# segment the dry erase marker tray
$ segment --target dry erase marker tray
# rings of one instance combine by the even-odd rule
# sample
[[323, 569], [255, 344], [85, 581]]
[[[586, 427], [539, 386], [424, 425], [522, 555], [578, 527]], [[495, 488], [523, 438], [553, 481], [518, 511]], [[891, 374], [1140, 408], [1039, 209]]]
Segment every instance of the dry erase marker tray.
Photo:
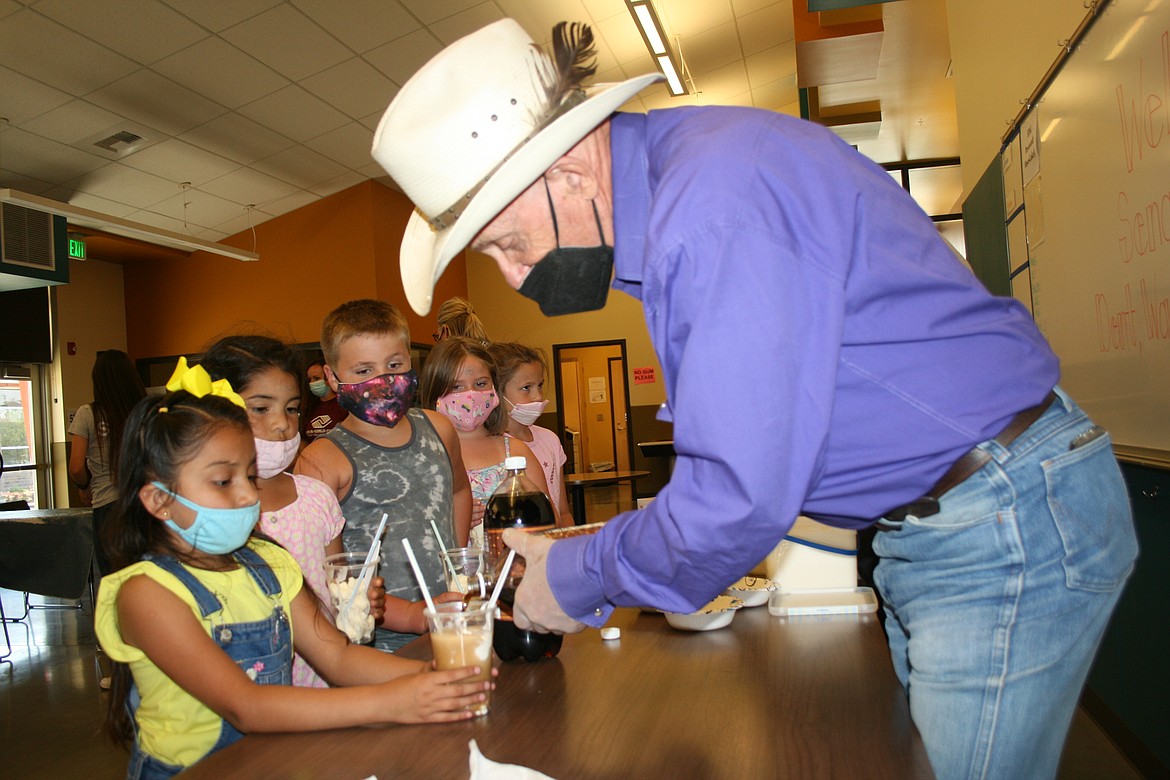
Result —
[[785, 617], [807, 615], [862, 614], [875, 612], [877, 608], [877, 600], [874, 591], [868, 587], [815, 589], [792, 591], [779, 590], [772, 593], [769, 599], [769, 614]]

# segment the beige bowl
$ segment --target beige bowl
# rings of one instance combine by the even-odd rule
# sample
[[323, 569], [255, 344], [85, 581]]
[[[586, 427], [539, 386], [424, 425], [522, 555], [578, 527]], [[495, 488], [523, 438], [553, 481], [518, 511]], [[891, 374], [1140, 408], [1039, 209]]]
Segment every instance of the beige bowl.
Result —
[[734, 583], [725, 591], [726, 595], [740, 599], [745, 607], [752, 607], [764, 605], [768, 602], [770, 593], [778, 588], [778, 584], [770, 579], [752, 576], [746, 576]]
[[664, 612], [668, 623], [676, 629], [694, 631], [704, 631], [717, 629], [727, 626], [733, 620], [736, 610], [743, 606], [743, 602], [739, 599], [724, 595], [717, 597], [699, 610], [692, 613], [684, 613]]

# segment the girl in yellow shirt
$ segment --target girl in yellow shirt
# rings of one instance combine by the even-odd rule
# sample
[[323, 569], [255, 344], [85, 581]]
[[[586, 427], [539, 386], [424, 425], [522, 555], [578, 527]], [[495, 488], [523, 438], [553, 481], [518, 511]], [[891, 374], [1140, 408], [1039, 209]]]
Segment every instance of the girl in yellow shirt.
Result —
[[[319, 610], [319, 602], [301, 587], [304, 579], [294, 559], [279, 546], [248, 538], [259, 516], [254, 444], [242, 400], [223, 379], [213, 384], [202, 367], [188, 369], [182, 359], [165, 396], [144, 398], [131, 415], [123, 438], [118, 499], [102, 539], [116, 571], [102, 580], [95, 619], [99, 642], [116, 664], [106, 726], [116, 740], [133, 746], [128, 778], [169, 777], [249, 732], [315, 730], [376, 723], [452, 721], [471, 717], [464, 707], [483, 700], [491, 684], [467, 682], [477, 669], [429, 672], [429, 665], [351, 644]], [[342, 688], [296, 689], [290, 685], [293, 648], [317, 670]]]

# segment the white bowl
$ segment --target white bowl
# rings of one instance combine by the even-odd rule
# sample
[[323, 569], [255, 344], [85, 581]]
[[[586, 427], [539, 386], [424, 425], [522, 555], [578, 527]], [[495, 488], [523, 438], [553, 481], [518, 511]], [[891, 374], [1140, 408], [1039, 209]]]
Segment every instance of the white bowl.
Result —
[[752, 607], [764, 605], [768, 602], [770, 593], [778, 588], [778, 584], [770, 579], [760, 577], [746, 576], [734, 583], [725, 591], [726, 595], [742, 600], [744, 607]]
[[699, 610], [692, 613], [684, 613], [664, 612], [668, 623], [673, 627], [680, 630], [701, 631], [713, 630], [727, 626], [732, 620], [736, 612], [744, 603], [739, 599], [724, 595], [717, 597]]

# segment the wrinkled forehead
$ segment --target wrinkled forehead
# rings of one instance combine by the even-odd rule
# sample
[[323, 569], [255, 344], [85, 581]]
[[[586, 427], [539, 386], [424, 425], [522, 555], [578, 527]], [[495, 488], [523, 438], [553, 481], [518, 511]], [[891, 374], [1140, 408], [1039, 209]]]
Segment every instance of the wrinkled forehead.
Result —
[[522, 192], [498, 214], [474, 237], [469, 245], [474, 250], [493, 243], [501, 237], [510, 234], [520, 237], [527, 237], [532, 233], [545, 230], [552, 221], [552, 215], [548, 205], [548, 195], [545, 188], [543, 176]]

